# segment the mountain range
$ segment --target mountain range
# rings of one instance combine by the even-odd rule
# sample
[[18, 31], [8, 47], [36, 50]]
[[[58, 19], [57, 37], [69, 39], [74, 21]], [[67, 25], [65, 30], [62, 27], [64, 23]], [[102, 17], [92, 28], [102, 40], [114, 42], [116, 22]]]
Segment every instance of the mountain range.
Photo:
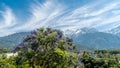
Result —
[[[115, 28], [112, 34], [112, 30], [111, 30], [107, 32], [101, 32], [93, 28], [81, 28], [83, 29], [78, 29], [75, 31], [67, 30], [65, 34], [65, 36], [67, 36], [71, 38], [72, 38], [74, 43], [77, 44], [77, 48], [80, 50], [89, 49], [87, 50], [92, 49], [120, 49], [120, 37], [119, 33], [120, 34], [119, 32], [115, 34]], [[21, 42], [23, 41], [21, 40], [25, 39], [23, 38], [31, 33], [29, 32], [19, 32], [21, 33], [17, 33], [3, 37], [0, 37], [0, 48], [11, 48], [11, 49], [13, 48]]]
[[113, 33], [111, 32], [101, 32], [93, 28], [84, 28], [80, 29], [76, 31], [72, 32], [72, 34], [67, 34], [67, 36], [71, 37], [74, 41], [74, 43], [78, 45], [79, 47], [79, 45], [83, 45], [89, 48], [100, 49], [120, 49], [120, 34], [119, 36], [120, 33], [119, 32], [115, 34], [114, 35], [114, 31]]
[[118, 36], [120, 37], [120, 26], [118, 26], [113, 29], [108, 30], [107, 32]]
[[17, 33], [3, 37], [0, 37], [0, 48], [8, 48], [12, 49], [13, 48], [20, 43], [21, 43], [25, 36], [29, 35], [31, 33], [27, 32], [19, 32], [21, 33]]

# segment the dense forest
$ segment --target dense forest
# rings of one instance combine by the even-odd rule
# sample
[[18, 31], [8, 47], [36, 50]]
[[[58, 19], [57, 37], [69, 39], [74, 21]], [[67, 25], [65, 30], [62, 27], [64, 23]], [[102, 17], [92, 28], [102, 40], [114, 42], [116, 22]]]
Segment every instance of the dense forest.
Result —
[[[0, 59], [0, 68], [120, 68], [120, 50], [103, 50], [85, 51], [81, 51], [76, 49], [76, 45], [74, 43], [73, 45], [73, 40], [69, 38], [64, 36], [62, 32], [62, 31], [54, 29], [48, 28], [41, 28], [34, 31], [32, 31], [30, 35], [26, 36], [22, 42], [13, 49], [15, 50], [1, 49], [0, 50], [0, 54], [1, 52]], [[9, 57], [7, 57], [6, 53], [11, 53], [16, 54]]]

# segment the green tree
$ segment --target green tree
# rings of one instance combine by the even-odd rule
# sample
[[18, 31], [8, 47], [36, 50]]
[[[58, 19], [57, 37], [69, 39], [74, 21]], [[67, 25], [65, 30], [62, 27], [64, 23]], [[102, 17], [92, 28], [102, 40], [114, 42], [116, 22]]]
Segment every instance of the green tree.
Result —
[[72, 42], [72, 39], [67, 38], [66, 39], [63, 35], [61, 31], [52, 29], [50, 28], [43, 28], [39, 29], [35, 31], [31, 32], [31, 35], [27, 36], [24, 40], [19, 46], [15, 48], [15, 51], [19, 51], [19, 53], [17, 57], [16, 58], [16, 65], [20, 66], [18, 67], [23, 67], [24, 65], [29, 67], [36, 68], [34, 67], [38, 66], [38, 68], [75, 68], [79, 66], [77, 63], [78, 59], [77, 61], [77, 55], [75, 46]]

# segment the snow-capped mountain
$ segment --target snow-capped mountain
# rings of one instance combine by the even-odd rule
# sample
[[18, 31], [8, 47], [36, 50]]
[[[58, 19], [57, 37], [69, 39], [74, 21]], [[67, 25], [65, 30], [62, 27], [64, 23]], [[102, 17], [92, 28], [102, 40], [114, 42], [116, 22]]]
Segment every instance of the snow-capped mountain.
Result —
[[115, 35], [120, 36], [120, 26], [116, 27], [112, 29], [107, 31], [107, 32]]
[[102, 49], [120, 49], [120, 40], [119, 42], [120, 38], [120, 37], [114, 34], [102, 32], [100, 32], [93, 28], [81, 28], [83, 29], [75, 30], [77, 31], [67, 36], [71, 37], [74, 41], [74, 43], [78, 45], [79, 47], [79, 45], [83, 45], [89, 47], [89, 48]]
[[65, 37], [66, 36], [70, 36], [75, 35], [75, 36], [87, 33], [91, 33], [98, 32], [95, 28], [85, 28], [87, 27], [84, 28], [72, 30], [69, 30], [69, 29], [65, 31], [64, 32]]

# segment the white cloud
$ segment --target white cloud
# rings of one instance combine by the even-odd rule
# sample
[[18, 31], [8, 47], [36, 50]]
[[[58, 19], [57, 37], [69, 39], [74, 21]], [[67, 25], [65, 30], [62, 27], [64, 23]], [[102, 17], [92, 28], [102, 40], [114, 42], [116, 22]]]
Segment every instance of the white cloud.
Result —
[[7, 28], [14, 26], [16, 24], [16, 20], [17, 20], [15, 16], [12, 11], [12, 9], [8, 8], [10, 7], [4, 6], [5, 10], [4, 11], [0, 11], [0, 14], [3, 18], [0, 23], [0, 36], [5, 36], [10, 34], [15, 33], [15, 32], [8, 29]]
[[0, 29], [0, 37], [9, 35], [15, 33], [17, 33], [13, 31], [8, 29]]
[[65, 7], [63, 9], [63, 5], [60, 4], [56, 2], [52, 1], [47, 1], [42, 4], [38, 2], [35, 3], [31, 5], [30, 10], [31, 14], [31, 18], [30, 16], [26, 23], [23, 24], [23, 25], [16, 28], [18, 30], [24, 29], [28, 30], [32, 30], [36, 28], [43, 27], [45, 27], [52, 26], [50, 25], [54, 23], [50, 21], [55, 21], [57, 18], [59, 16], [63, 13], [65, 12], [63, 11]]
[[[15, 23], [18, 21], [14, 14], [10, 8], [6, 7], [6, 11], [0, 11], [1, 14], [4, 19], [0, 25], [1, 26], [0, 29], [1, 30], [0, 33], [4, 33], [5, 36], [6, 35], [19, 31], [28, 30], [32, 30], [41, 27], [49, 27], [56, 28], [60, 29], [64, 31], [68, 29], [73, 30], [79, 29], [85, 27], [93, 27], [98, 29], [99, 28], [106, 25], [113, 24], [111, 23], [116, 23], [120, 24], [120, 19], [119, 21], [120, 16], [119, 13], [120, 15], [119, 8], [120, 10], [119, 4], [120, 6], [120, 2], [116, 1], [112, 2], [112, 0], [110, 3], [110, 1], [106, 3], [106, 2], [104, 3], [103, 1], [91, 3], [90, 4], [86, 4], [83, 6], [76, 6], [79, 8], [69, 9], [66, 7], [70, 7], [61, 3], [58, 3], [57, 1], [49, 0], [44, 1], [46, 2], [40, 3], [37, 0], [35, 3], [31, 4], [29, 9], [31, 14], [28, 18], [26, 22], [24, 22], [20, 25], [16, 27], [12, 27], [14, 28], [8, 30], [7, 28], [17, 24], [19, 23]], [[112, 28], [116, 27], [116, 25], [111, 25], [111, 29]], [[106, 27], [107, 28], [103, 30], [110, 29]], [[1, 35], [2, 37], [3, 35], [3, 34]]]
[[105, 7], [103, 7], [99, 9], [96, 8], [96, 10], [91, 12], [92, 13], [90, 13], [85, 16], [95, 16], [100, 15], [104, 13], [109, 12], [111, 10], [112, 10], [119, 5], [120, 5], [120, 3], [116, 2], [118, 3], [114, 3], [106, 4]]
[[1, 11], [0, 13], [3, 18], [2, 22], [0, 24], [1, 28], [0, 26], [0, 29], [13, 26], [14, 24], [15, 26], [16, 20], [15, 16], [12, 11], [9, 7], [5, 7], [5, 11]]

